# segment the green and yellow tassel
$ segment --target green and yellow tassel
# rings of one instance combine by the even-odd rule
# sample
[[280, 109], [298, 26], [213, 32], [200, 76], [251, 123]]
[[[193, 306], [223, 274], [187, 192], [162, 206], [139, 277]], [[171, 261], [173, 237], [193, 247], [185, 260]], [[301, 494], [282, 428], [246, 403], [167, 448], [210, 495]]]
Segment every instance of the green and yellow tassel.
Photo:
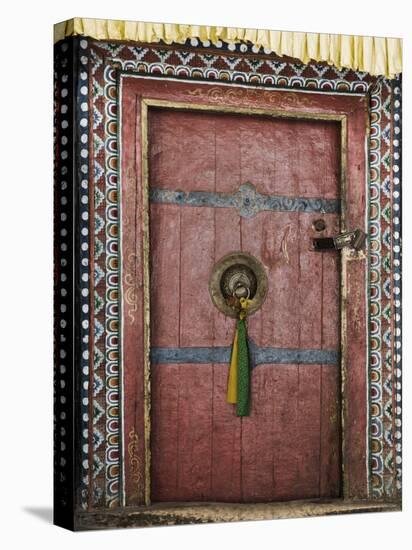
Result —
[[249, 299], [241, 298], [240, 301], [241, 309], [239, 317], [236, 324], [236, 330], [232, 347], [227, 389], [227, 402], [238, 405], [236, 411], [237, 416], [248, 416], [250, 407], [250, 366], [248, 345], [247, 338], [247, 327], [246, 322], [247, 310], [251, 302]]

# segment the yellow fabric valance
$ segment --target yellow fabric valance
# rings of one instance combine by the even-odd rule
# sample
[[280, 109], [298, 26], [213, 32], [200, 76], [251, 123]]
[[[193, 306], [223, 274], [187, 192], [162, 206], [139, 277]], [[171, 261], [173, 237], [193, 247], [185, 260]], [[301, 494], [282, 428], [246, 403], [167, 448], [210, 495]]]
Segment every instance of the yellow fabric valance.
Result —
[[197, 38], [202, 41], [234, 43], [248, 42], [280, 55], [284, 55], [298, 59], [305, 63], [311, 60], [326, 62], [339, 68], [344, 67], [367, 72], [373, 75], [384, 75], [390, 78], [402, 72], [402, 39], [395, 38], [346, 35], [265, 30], [212, 26], [124, 21], [83, 18], [74, 18], [54, 25], [54, 40], [57, 42], [67, 36], [81, 35], [100, 40], [118, 40], [144, 42], [150, 43], [162, 40], [168, 43], [182, 43], [191, 38]]

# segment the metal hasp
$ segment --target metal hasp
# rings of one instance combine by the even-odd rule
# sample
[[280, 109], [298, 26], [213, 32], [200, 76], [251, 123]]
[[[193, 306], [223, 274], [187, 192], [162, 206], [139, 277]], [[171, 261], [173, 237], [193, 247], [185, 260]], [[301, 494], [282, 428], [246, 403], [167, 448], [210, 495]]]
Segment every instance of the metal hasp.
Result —
[[335, 237], [313, 238], [313, 248], [320, 251], [333, 249], [338, 250], [343, 248], [348, 247], [355, 250], [360, 250], [364, 245], [366, 239], [366, 235], [361, 229], [356, 229], [356, 230], [349, 232], [341, 234]]
[[210, 295], [214, 304], [222, 313], [233, 318], [238, 318], [240, 307], [240, 298], [249, 298], [251, 301], [248, 311], [248, 315], [255, 313], [262, 305], [266, 297], [268, 281], [265, 269], [261, 262], [251, 255], [243, 252], [233, 252], [221, 258], [214, 266], [209, 281], [209, 289]]

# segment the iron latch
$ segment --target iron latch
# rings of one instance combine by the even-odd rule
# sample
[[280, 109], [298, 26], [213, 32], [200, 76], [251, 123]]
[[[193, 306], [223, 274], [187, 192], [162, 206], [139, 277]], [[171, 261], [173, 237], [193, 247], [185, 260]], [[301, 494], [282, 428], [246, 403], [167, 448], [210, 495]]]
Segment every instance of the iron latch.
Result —
[[356, 229], [356, 230], [344, 233], [334, 237], [313, 238], [313, 248], [320, 251], [324, 250], [335, 249], [339, 250], [345, 247], [348, 247], [355, 250], [360, 250], [363, 246], [365, 242], [366, 238], [366, 234], [360, 229]]

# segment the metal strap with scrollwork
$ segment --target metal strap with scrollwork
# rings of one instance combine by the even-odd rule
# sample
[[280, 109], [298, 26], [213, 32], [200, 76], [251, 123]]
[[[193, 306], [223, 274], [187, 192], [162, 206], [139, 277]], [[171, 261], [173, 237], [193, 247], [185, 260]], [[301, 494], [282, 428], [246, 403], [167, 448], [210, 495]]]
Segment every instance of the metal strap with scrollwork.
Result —
[[[339, 359], [339, 352], [335, 350], [321, 349], [305, 349], [285, 348], [263, 347], [258, 346], [249, 339], [249, 345], [252, 368], [262, 364], [293, 364], [312, 365], [323, 364], [338, 365]], [[197, 347], [163, 348], [155, 347], [151, 349], [151, 362], [154, 364], [198, 364], [223, 363], [227, 364], [230, 360], [230, 347], [223, 346], [221, 347]]]
[[249, 182], [240, 186], [238, 191], [232, 194], [216, 192], [200, 191], [184, 191], [155, 188], [150, 188], [150, 200], [155, 203], [173, 204], [187, 206], [201, 206], [231, 208], [238, 208], [240, 216], [248, 218], [254, 217], [259, 211], [323, 213], [340, 213], [340, 200], [336, 199], [293, 197], [274, 195], [266, 195], [258, 193], [255, 186]]

